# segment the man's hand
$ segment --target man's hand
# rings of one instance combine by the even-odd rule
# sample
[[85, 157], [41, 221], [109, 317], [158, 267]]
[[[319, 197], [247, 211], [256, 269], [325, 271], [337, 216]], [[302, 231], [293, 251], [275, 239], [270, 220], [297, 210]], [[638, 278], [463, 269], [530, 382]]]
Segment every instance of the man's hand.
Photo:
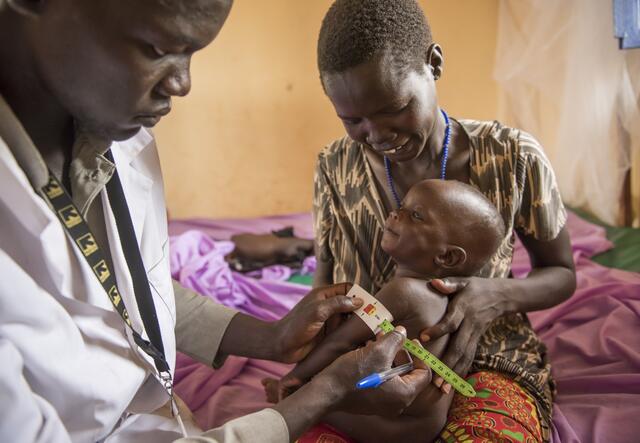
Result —
[[291, 363], [296, 363], [306, 356], [317, 343], [324, 338], [325, 334], [334, 329], [344, 320], [343, 314], [347, 314], [362, 306], [363, 300], [356, 298], [349, 298], [345, 296], [351, 287], [349, 282], [313, 289], [283, 318], [275, 322], [267, 322], [242, 313], [236, 314], [230, 322], [222, 338], [218, 351], [219, 355], [235, 355]]
[[322, 381], [324, 377], [330, 379], [333, 390], [339, 392], [345, 392], [344, 398], [337, 407], [341, 410], [358, 414], [389, 416], [396, 416], [402, 413], [427, 386], [431, 382], [432, 372], [419, 360], [414, 359], [415, 369], [408, 373], [391, 379], [374, 389], [357, 390], [354, 385], [361, 379], [375, 372], [380, 372], [391, 368], [399, 353], [406, 359], [406, 352], [401, 348], [406, 337], [406, 330], [400, 325], [395, 330], [368, 343], [365, 347], [357, 349], [338, 358], [328, 367], [317, 375], [312, 382], [313, 384], [318, 377]]
[[352, 286], [348, 282], [314, 289], [306, 296], [284, 317], [272, 325], [273, 330], [274, 360], [291, 363], [297, 362], [304, 358], [317, 343], [324, 338], [325, 333], [335, 328], [340, 321], [340, 314], [349, 313], [361, 307], [363, 302], [360, 298], [351, 299], [345, 296]]
[[379, 372], [390, 368], [395, 357], [402, 347], [407, 332], [401, 327], [396, 327], [395, 331], [391, 332], [361, 348], [343, 355], [318, 374], [308, 383], [273, 407], [282, 415], [286, 422], [291, 439], [295, 439], [306, 429], [328, 413], [338, 410], [344, 410], [359, 414], [396, 416], [412, 403], [431, 381], [431, 371], [423, 367], [414, 370], [407, 374], [393, 378], [375, 389], [356, 390], [355, 384], [360, 379], [374, 372]]

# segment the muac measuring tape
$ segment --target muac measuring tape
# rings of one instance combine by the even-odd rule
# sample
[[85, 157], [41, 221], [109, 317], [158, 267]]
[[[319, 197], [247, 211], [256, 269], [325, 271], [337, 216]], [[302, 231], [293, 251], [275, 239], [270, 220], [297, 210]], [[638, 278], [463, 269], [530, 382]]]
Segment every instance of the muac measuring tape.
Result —
[[[421, 346], [405, 338], [403, 348], [427, 365], [446, 382], [450, 384], [455, 389], [460, 393], [468, 397], [474, 397], [476, 393], [472, 386], [456, 373], [448, 367], [440, 360], [431, 353]], [[385, 334], [394, 330], [394, 326], [387, 320], [385, 320], [378, 326]]]
[[[375, 333], [382, 330], [385, 334], [394, 330], [394, 327], [391, 321], [393, 317], [389, 311], [374, 297], [358, 285], [353, 285], [352, 289], [347, 293], [347, 297], [356, 297], [361, 298], [364, 302], [363, 306], [355, 311], [354, 314], [360, 317], [371, 330]], [[476, 393], [472, 386], [431, 353], [421, 346], [405, 338], [403, 346], [404, 349], [427, 365], [446, 382], [461, 394], [468, 397], [474, 397]]]

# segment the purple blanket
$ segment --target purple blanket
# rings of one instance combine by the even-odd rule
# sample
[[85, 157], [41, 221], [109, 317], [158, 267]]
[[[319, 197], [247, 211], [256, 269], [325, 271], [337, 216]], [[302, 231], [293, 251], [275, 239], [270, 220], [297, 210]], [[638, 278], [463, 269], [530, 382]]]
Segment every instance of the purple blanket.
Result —
[[[585, 442], [629, 442], [640, 441], [640, 420], [636, 417], [640, 411], [640, 274], [603, 267], [587, 258], [612, 247], [605, 237], [604, 230], [570, 214], [569, 226], [577, 271], [578, 285], [576, 292], [567, 302], [548, 310], [533, 313], [529, 315], [534, 327], [548, 347], [554, 376], [558, 386], [558, 395], [554, 406], [555, 441], [564, 443]], [[523, 276], [529, 268], [526, 252], [520, 246], [514, 256], [513, 271], [516, 276]]]
[[[310, 287], [285, 282], [293, 273], [288, 267], [277, 265], [264, 268], [259, 276], [251, 277], [232, 271], [223, 257], [234, 249], [230, 241], [212, 239], [227, 239], [233, 234], [239, 232], [262, 233], [285, 226], [275, 218], [260, 221], [214, 222], [201, 221], [193, 222], [172, 222], [170, 226], [171, 237], [170, 242], [172, 276], [184, 285], [224, 305], [265, 320], [276, 320], [288, 312], [308, 291]], [[253, 412], [268, 406], [260, 380], [267, 377], [281, 377], [289, 370], [287, 365], [266, 361], [230, 356], [221, 369], [214, 370], [178, 353], [175, 380], [175, 391], [188, 404], [200, 426], [204, 429], [216, 427], [236, 417]], [[291, 220], [301, 225], [310, 225], [310, 217], [298, 216]], [[314, 270], [314, 259], [305, 261], [304, 269]], [[296, 229], [296, 236], [309, 236], [304, 230]]]
[[[531, 314], [532, 323], [547, 345], [559, 391], [554, 410], [554, 441], [563, 443], [586, 442], [625, 442], [640, 441], [640, 421], [635, 417], [640, 409], [640, 274], [605, 268], [589, 260], [591, 256], [611, 247], [602, 229], [570, 214], [568, 225], [571, 235], [578, 276], [578, 289], [570, 300], [552, 309]], [[311, 220], [308, 214], [245, 220], [212, 221], [208, 220], [176, 221], [170, 223], [172, 271], [182, 283], [224, 304], [265, 319], [279, 318], [307, 292], [306, 287], [285, 282], [289, 271], [281, 267], [265, 270], [260, 279], [250, 278], [230, 271], [222, 257], [233, 247], [227, 242], [210, 239], [225, 239], [237, 232], [260, 233], [293, 225], [298, 236], [311, 238]], [[192, 409], [200, 425], [205, 429], [217, 426], [233, 418], [267, 406], [260, 380], [267, 376], [281, 376], [288, 370], [286, 365], [231, 356], [220, 370], [212, 370], [179, 354], [176, 378], [176, 391]], [[521, 278], [528, 270], [528, 261], [525, 250], [518, 244], [513, 263], [514, 274]]]

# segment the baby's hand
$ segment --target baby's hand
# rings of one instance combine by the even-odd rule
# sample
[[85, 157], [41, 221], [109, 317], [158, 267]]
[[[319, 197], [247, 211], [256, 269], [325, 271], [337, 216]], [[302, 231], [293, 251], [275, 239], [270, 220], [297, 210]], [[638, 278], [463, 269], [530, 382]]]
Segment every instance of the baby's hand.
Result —
[[272, 378], [266, 378], [262, 380], [268, 402], [275, 404], [295, 392], [303, 383], [299, 379], [292, 377], [285, 376], [280, 381]]

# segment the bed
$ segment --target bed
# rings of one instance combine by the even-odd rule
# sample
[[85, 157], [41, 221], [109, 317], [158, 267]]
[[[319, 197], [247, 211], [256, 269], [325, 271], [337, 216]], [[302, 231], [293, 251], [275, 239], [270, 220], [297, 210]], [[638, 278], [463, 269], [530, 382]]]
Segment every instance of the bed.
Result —
[[[578, 289], [570, 300], [554, 308], [530, 314], [531, 321], [548, 348], [558, 389], [554, 411], [554, 443], [597, 442], [623, 443], [640, 441], [640, 371], [640, 229], [606, 227], [581, 212], [570, 212], [568, 222], [577, 270]], [[175, 278], [204, 295], [244, 312], [269, 320], [281, 317], [308, 291], [314, 267], [313, 259], [306, 260], [300, 273], [283, 266], [270, 266], [250, 277], [230, 271], [223, 258], [233, 245], [225, 239], [238, 232], [262, 233], [292, 225], [297, 236], [312, 238], [310, 214], [294, 214], [288, 216], [227, 220], [175, 220], [170, 223], [172, 272]], [[214, 370], [179, 354], [176, 375], [176, 391], [191, 408], [198, 423], [205, 429], [217, 426], [233, 418], [267, 406], [260, 380], [265, 377], [279, 377], [288, 371], [288, 365], [245, 358], [229, 357], [222, 368]], [[516, 277], [522, 277], [529, 269], [525, 250], [517, 244], [512, 270]]]

